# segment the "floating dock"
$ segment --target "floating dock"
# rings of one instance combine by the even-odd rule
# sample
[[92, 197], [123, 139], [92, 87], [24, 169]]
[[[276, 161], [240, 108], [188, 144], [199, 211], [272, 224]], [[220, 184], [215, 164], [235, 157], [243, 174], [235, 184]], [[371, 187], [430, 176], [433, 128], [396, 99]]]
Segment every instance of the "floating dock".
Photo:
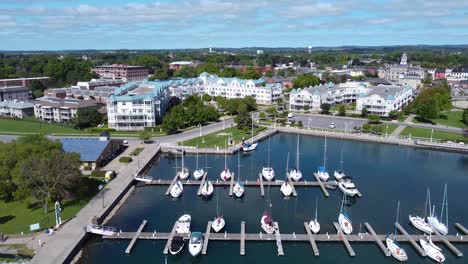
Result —
[[147, 223], [147, 220], [143, 220], [142, 224], [140, 226], [125, 251], [126, 254], [130, 254], [131, 251], [137, 240]]
[[200, 196], [202, 192], [202, 189], [205, 183], [207, 176], [207, 172], [204, 172], [204, 173], [200, 182], [199, 188], [197, 192], [197, 195]]
[[[276, 242], [278, 255], [285, 255], [283, 248], [283, 242], [307, 242], [311, 244], [315, 256], [319, 256], [318, 242], [336, 242], [343, 243], [350, 256], [356, 255], [350, 243], [377, 243], [382, 252], [387, 256], [387, 252], [382, 241], [386, 241], [386, 235], [382, 235], [376, 234], [372, 227], [367, 223], [363, 224], [370, 233], [345, 235], [342, 231], [338, 223], [334, 222], [333, 224], [338, 234], [312, 234], [309, 229], [307, 222], [304, 222], [305, 234], [281, 234], [279, 230], [279, 225], [276, 221], [274, 224], [278, 231], [274, 234], [252, 233], [245, 233], [245, 222], [241, 222], [241, 233], [211, 233], [211, 221], [208, 221], [204, 242], [202, 250], [202, 254], [207, 254], [207, 250], [209, 241], [240, 241], [240, 255], [245, 255], [245, 245], [246, 241], [272, 241]], [[144, 221], [137, 232], [120, 232], [112, 236], [104, 236], [103, 239], [127, 240], [131, 240], [129, 247], [131, 249], [135, 244], [138, 239], [149, 240], [163, 240], [167, 241], [163, 253], [168, 254], [169, 247], [172, 242], [178, 222], [176, 221], [170, 233], [142, 232], [147, 221]], [[468, 236], [450, 235], [441, 235], [439, 234], [432, 237], [433, 243], [444, 243], [456, 256], [461, 257], [461, 256], [452, 243], [459, 243], [468, 244]], [[427, 256], [416, 241], [426, 238], [421, 234], [410, 235], [397, 222], [395, 227], [404, 235], [396, 235], [395, 240], [401, 243], [409, 243], [423, 256]], [[188, 240], [190, 234], [177, 234]], [[464, 228], [461, 224], [456, 224], [457, 228], [463, 230]]]

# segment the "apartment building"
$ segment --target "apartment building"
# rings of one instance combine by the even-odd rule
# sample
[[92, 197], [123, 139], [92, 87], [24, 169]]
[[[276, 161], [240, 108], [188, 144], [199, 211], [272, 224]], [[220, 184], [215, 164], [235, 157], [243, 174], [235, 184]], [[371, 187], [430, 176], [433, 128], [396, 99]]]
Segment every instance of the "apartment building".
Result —
[[372, 88], [369, 93], [365, 94], [360, 94], [356, 102], [356, 110], [361, 111], [365, 107], [369, 113], [376, 114], [380, 116], [388, 116], [389, 112], [394, 111], [399, 111], [407, 104], [414, 99], [415, 88], [411, 86], [390, 86], [380, 85]]
[[33, 104], [30, 102], [26, 102], [15, 100], [11, 101], [0, 101], [0, 116], [9, 117], [19, 118], [21, 119], [28, 116], [32, 116], [33, 114]]
[[4, 87], [0, 87], [0, 101], [12, 101], [16, 100], [21, 101], [28, 101], [32, 100], [32, 91], [28, 88], [24, 86], [6, 86]]
[[93, 100], [81, 100], [73, 98], [61, 98], [51, 97], [43, 96], [45, 97], [38, 98], [34, 100], [34, 116], [38, 119], [49, 122], [69, 123], [75, 117], [77, 112], [79, 108], [97, 107], [101, 104]]
[[95, 67], [90, 70], [97, 74], [104, 79], [121, 80], [125, 82], [144, 80], [148, 78], [149, 73], [147, 68], [142, 66], [132, 66], [121, 64], [114, 64], [110, 65], [104, 65]]

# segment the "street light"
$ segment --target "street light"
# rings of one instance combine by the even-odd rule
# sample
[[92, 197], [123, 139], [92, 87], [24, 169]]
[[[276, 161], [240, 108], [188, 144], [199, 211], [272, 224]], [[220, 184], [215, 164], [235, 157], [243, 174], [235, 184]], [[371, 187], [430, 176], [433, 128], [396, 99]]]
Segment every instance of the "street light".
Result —
[[433, 141], [433, 135], [434, 129], [431, 129], [430, 143], [431, 142]]
[[55, 210], [56, 224], [56, 228], [58, 228], [61, 224], [62, 223], [61, 216], [61, 208], [60, 203], [61, 202], [57, 201], [55, 203]]
[[104, 208], [104, 193], [103, 189], [104, 187], [101, 183], [98, 187], [99, 191], [101, 191], [102, 204], [102, 208]]
[[309, 116], [307, 124], [307, 129], [310, 130], [310, 123], [311, 119]]
[[202, 132], [201, 127], [202, 127], [200, 123], [198, 124], [199, 130], [199, 137], [203, 136], [202, 135]]
[[388, 123], [386, 126], [386, 138], [388, 138]]

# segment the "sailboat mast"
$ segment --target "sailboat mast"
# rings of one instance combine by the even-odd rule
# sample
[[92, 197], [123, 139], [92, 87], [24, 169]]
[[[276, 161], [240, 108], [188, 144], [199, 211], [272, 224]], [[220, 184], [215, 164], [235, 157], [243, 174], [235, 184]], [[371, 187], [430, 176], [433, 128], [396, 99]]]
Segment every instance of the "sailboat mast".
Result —
[[251, 139], [252, 145], [254, 143], [253, 136], [254, 138], [253, 128], [254, 126], [253, 113], [252, 114], [251, 121], [252, 119], [251, 126]]
[[340, 169], [343, 170], [343, 148], [341, 148], [340, 161]]
[[441, 222], [443, 218], [444, 209], [445, 209], [446, 217], [445, 222], [446, 220], [446, 226], [448, 226], [448, 201], [447, 184], [445, 184], [444, 190], [444, 194], [442, 204], [441, 214], [440, 216]]
[[182, 167], [181, 171], [184, 171], [184, 154], [183, 141], [182, 142]]
[[198, 142], [197, 140], [197, 145], [196, 160], [196, 168], [198, 171], [199, 167], [199, 153]]
[[225, 142], [224, 141], [225, 145], [225, 156], [224, 161], [225, 165], [224, 163], [225, 167], [225, 171], [227, 168], [227, 138]]
[[271, 138], [269, 135], [269, 141], [268, 156], [268, 166], [271, 166], [270, 154], [271, 148]]
[[398, 234], [396, 232], [396, 223], [398, 223], [399, 214], [400, 206], [400, 201], [398, 201], [397, 207], [397, 211], [395, 224], [394, 227], [394, 235]]
[[324, 156], [323, 165], [324, 169], [326, 169], [326, 156], [327, 142], [327, 138], [325, 134], [324, 152]]
[[240, 152], [238, 152], [238, 181], [240, 181]]
[[343, 211], [344, 203], [346, 195], [343, 195], [342, 203], [341, 206], [340, 213], [344, 212]]
[[315, 221], [317, 221], [317, 217], [318, 205], [318, 197], [316, 197], [316, 201], [315, 216]]
[[300, 156], [299, 151], [299, 141], [300, 137], [298, 133], [297, 145], [296, 160], [296, 169], [299, 170], [299, 154]]
[[219, 200], [218, 189], [220, 188], [216, 188], [216, 212], [218, 218], [219, 216]]
[[289, 151], [288, 154], [288, 158], [286, 160], [286, 177], [288, 175], [289, 167]]

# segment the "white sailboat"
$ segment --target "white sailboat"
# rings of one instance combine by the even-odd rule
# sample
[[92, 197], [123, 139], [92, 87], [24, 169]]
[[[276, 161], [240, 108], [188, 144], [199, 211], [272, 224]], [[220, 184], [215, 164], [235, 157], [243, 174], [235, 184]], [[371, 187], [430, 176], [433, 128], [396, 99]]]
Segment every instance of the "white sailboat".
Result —
[[200, 232], [192, 232], [190, 236], [189, 249], [189, 251], [192, 256], [196, 256], [199, 255], [202, 249], [203, 243], [203, 234]]
[[262, 171], [262, 175], [266, 181], [272, 181], [275, 176], [275, 173], [273, 168], [271, 165], [271, 159], [270, 155], [271, 149], [271, 139], [269, 136], [269, 140], [268, 147], [269, 145], [268, 152], [268, 163], [263, 166]]
[[343, 195], [343, 196], [340, 213], [338, 219], [339, 224], [343, 232], [348, 235], [352, 233], [353, 230], [351, 218], [345, 211], [344, 208], [346, 199], [346, 195]]
[[324, 153], [323, 162], [323, 166], [320, 166], [316, 174], [315, 175], [322, 181], [328, 181], [329, 177], [329, 175], [327, 171], [326, 170], [326, 158], [327, 142], [327, 138], [325, 135], [324, 148]]
[[318, 199], [316, 196], [316, 203], [315, 214], [315, 218], [309, 222], [309, 227], [311, 231], [315, 234], [319, 233], [320, 231], [320, 225], [317, 219], [318, 205]]
[[273, 219], [271, 216], [271, 211], [270, 209], [272, 206], [270, 199], [270, 184], [268, 184], [268, 194], [266, 202], [266, 208], [263, 215], [262, 216], [260, 221], [261, 225], [261, 228], [268, 234], [273, 234], [276, 230], [273, 220]]
[[395, 225], [394, 233], [386, 237], [386, 242], [387, 248], [390, 252], [393, 257], [399, 261], [406, 261], [408, 260], [408, 256], [405, 251], [399, 244], [395, 239], [396, 231], [396, 223], [398, 223], [399, 210], [400, 206], [400, 201], [398, 201], [397, 211]]
[[242, 143], [242, 148], [243, 152], [248, 152], [252, 151], [256, 149], [258, 145], [258, 142], [254, 142], [253, 139], [254, 135], [253, 130], [254, 126], [253, 115], [252, 113], [251, 133], [251, 143], [245, 142]]
[[445, 260], [445, 256], [442, 254], [441, 249], [441, 248], [435, 245], [432, 241], [431, 236], [430, 236], [426, 239], [428, 240], [420, 239], [420, 244], [424, 251], [426, 252], [427, 256], [438, 263], [443, 263]]
[[238, 153], [238, 175], [236, 183], [233, 188], [233, 192], [234, 194], [237, 198], [241, 198], [244, 194], [245, 190], [244, 186], [241, 181], [240, 166], [240, 153]]
[[289, 180], [290, 175], [288, 175], [289, 161], [289, 153], [288, 151], [287, 158], [286, 175], [286, 177], [280, 188], [281, 193], [286, 197], [289, 197], [292, 193], [292, 187], [289, 181]]
[[299, 164], [299, 158], [300, 154], [299, 149], [299, 141], [300, 137], [298, 133], [297, 142], [296, 159], [296, 167], [290, 170], [289, 173], [289, 178], [290, 178], [295, 181], [298, 181], [302, 179], [302, 172], [300, 171]]
[[[445, 184], [441, 211], [440, 216], [440, 217], [436, 216], [435, 211], [435, 206], [431, 212], [431, 216], [428, 217], [427, 220], [429, 224], [433, 229], [434, 230], [443, 235], [447, 235], [448, 233], [448, 199], [447, 188], [447, 184]], [[444, 214], [444, 209], [445, 211], [445, 224], [443, 220]]]
[[337, 181], [340, 181], [343, 177], [347, 176], [346, 175], [343, 170], [343, 149], [341, 149], [340, 160], [340, 168], [339, 170], [335, 170], [334, 172], [334, 176]]
[[425, 233], [430, 234], [433, 232], [432, 227], [425, 221], [427, 212], [428, 205], [429, 207], [429, 211], [431, 210], [430, 207], [430, 205], [428, 204], [430, 200], [430, 193], [428, 188], [427, 192], [425, 204], [425, 210], [424, 217], [422, 218], [418, 216], [415, 216], [409, 215], [409, 219], [412, 225], [419, 230]]
[[227, 139], [225, 142], [225, 162], [223, 171], [220, 174], [220, 178], [224, 181], [229, 181], [232, 176], [232, 174], [227, 166]]
[[204, 169], [199, 167], [199, 153], [198, 142], [197, 144], [196, 161], [196, 169], [193, 173], [195, 180], [200, 180], [203, 176], [205, 172], [204, 173]]
[[201, 192], [202, 196], [206, 198], [210, 197], [213, 193], [214, 189], [213, 184], [212, 185], [211, 181], [207, 180], [203, 186]]
[[217, 202], [216, 209], [216, 216], [212, 222], [212, 227], [215, 232], [219, 232], [220, 231], [224, 228], [225, 224], [225, 221], [222, 214], [220, 214], [219, 209], [219, 199], [218, 190], [217, 188], [216, 201]]
[[182, 234], [186, 234], [190, 233], [191, 220], [191, 216], [189, 214], [185, 214], [178, 218], [178, 224], [176, 228], [176, 233]]
[[170, 195], [174, 198], [178, 198], [183, 192], [183, 185], [180, 180], [177, 180], [175, 184], [172, 187], [170, 191]]
[[182, 165], [181, 169], [179, 173], [179, 178], [182, 180], [184, 180], [188, 179], [190, 174], [188, 168], [185, 167], [184, 160], [184, 156], [185, 156], [183, 148], [183, 141], [182, 143]]

